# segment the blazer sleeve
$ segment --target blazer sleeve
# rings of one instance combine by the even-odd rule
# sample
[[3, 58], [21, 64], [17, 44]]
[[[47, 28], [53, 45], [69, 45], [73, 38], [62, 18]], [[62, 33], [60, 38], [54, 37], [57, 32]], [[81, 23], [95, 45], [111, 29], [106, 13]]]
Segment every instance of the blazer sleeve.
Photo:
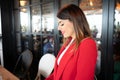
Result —
[[97, 51], [96, 42], [95, 41], [90, 39], [91, 40], [86, 40], [82, 41], [78, 49], [79, 57], [78, 55], [77, 68], [77, 76], [76, 74], [75, 80], [94, 80], [94, 75], [95, 69], [97, 58]]

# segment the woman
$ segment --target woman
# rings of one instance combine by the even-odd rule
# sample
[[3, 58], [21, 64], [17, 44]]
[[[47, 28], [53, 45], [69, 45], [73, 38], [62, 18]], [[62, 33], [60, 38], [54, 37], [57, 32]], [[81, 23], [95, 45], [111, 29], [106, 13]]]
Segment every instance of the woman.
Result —
[[92, 39], [91, 35], [91, 31], [90, 31], [88, 23], [82, 10], [77, 6], [73, 4], [71, 4], [66, 6], [61, 9], [60, 10], [57, 15], [58, 19], [58, 30], [60, 30], [62, 34], [65, 39], [65, 41], [61, 49], [60, 50], [56, 59], [54, 70], [52, 74], [45, 80], [94, 80], [94, 76], [96, 63], [97, 57], [97, 51], [96, 42]]

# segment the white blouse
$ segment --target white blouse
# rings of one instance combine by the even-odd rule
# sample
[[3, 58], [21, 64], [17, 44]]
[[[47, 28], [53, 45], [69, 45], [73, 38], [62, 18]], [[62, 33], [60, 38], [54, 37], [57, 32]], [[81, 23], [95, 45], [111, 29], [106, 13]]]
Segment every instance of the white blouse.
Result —
[[63, 56], [72, 43], [74, 40], [73, 38], [71, 41], [66, 47], [60, 55], [57, 61], [58, 66]]

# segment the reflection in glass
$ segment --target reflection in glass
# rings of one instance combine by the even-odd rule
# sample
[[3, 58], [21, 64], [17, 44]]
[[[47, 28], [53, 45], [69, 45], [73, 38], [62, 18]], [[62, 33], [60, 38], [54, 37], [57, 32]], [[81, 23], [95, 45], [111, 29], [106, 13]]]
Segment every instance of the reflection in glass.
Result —
[[34, 47], [34, 52], [40, 52], [41, 50], [40, 51], [41, 47], [40, 49], [41, 45], [40, 47], [41, 44], [40, 35], [33, 35], [33, 47], [34, 45], [33, 49]]
[[21, 8], [23, 6], [24, 6], [28, 5], [29, 1], [27, 0], [19, 0]]
[[42, 48], [41, 43], [41, 35], [34, 35], [33, 33], [33, 47], [34, 59], [35, 57], [36, 61], [40, 61], [39, 60], [43, 54], [42, 55], [42, 50], [41, 46]]
[[120, 3], [118, 2], [116, 3], [115, 16], [115, 21], [114, 34], [114, 38], [117, 38], [118, 40], [120, 29]]
[[52, 0], [42, 0], [42, 2], [50, 2], [54, 0]]
[[39, 0], [31, 0], [31, 3], [39, 3], [41, 1]]
[[22, 51], [24, 51], [24, 50], [29, 48], [29, 35], [24, 35], [23, 33], [22, 38]]
[[42, 32], [46, 34], [46, 33], [49, 34], [49, 33], [53, 34], [54, 26], [54, 12], [53, 14], [54, 10], [54, 6], [53, 2], [49, 2], [51, 3], [43, 4], [42, 7]]
[[113, 45], [113, 51], [114, 55], [113, 53], [114, 65], [114, 80], [120, 80], [120, 0], [117, 0], [116, 2], [115, 15], [114, 29], [113, 33], [114, 31], [113, 36], [113, 42], [114, 40]]
[[17, 52], [20, 53], [22, 52], [21, 43], [21, 34], [20, 33], [16, 33], [16, 40], [17, 48]]
[[40, 14], [41, 10], [40, 12], [40, 6], [33, 6], [35, 7], [31, 7], [32, 13], [32, 32], [40, 32], [41, 28], [41, 21]]
[[101, 68], [101, 39], [100, 41], [102, 30], [102, 0], [81, 0], [79, 6], [84, 12], [86, 16], [88, 22], [92, 33], [93, 38], [96, 40], [98, 48], [98, 54], [96, 68], [96, 75], [99, 75]]
[[54, 54], [54, 37], [52, 36], [48, 36], [44, 37], [43, 35], [43, 39], [42, 37], [43, 41], [43, 44], [42, 42], [43, 46], [43, 54], [49, 53]]
[[22, 33], [23, 32], [27, 32], [28, 30], [28, 18], [29, 20], [28, 16], [28, 12], [27, 8], [21, 8], [20, 12], [20, 16], [21, 28]]

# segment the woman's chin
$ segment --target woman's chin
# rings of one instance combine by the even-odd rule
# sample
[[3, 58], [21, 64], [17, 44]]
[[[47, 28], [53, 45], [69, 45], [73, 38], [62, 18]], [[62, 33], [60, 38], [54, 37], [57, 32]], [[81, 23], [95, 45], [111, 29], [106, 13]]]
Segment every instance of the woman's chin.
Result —
[[66, 35], [62, 36], [65, 38], [68, 38], [70, 36], [64, 36]]

